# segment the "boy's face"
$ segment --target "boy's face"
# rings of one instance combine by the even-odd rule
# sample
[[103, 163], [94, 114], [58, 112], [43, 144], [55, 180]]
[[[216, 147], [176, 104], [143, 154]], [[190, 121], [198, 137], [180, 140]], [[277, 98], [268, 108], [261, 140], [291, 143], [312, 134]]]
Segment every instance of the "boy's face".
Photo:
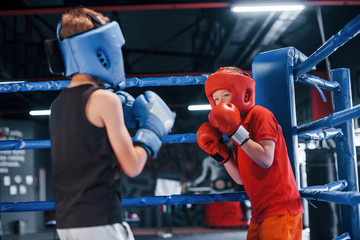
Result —
[[212, 95], [213, 100], [215, 101], [215, 105], [219, 105], [217, 104], [222, 103], [228, 104], [226, 103], [231, 103], [232, 97], [232, 92], [229, 90], [216, 90]]

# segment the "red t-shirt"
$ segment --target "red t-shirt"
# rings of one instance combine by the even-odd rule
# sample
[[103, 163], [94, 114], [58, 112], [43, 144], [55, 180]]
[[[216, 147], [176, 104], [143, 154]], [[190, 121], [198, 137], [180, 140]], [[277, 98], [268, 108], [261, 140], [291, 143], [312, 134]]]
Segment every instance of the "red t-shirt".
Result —
[[258, 142], [261, 140], [268, 139], [275, 141], [275, 150], [273, 164], [267, 169], [262, 168], [249, 157], [238, 145], [234, 145], [234, 152], [237, 159], [239, 168], [245, 189], [250, 199], [252, 207], [252, 216], [251, 220], [255, 223], [259, 223], [269, 216], [285, 215], [288, 209], [292, 216], [303, 213], [301, 200], [290, 163], [288, 156], [286, 145], [281, 128], [274, 116], [270, 111], [263, 107], [259, 106], [254, 106], [247, 114], [244, 119], [242, 125], [249, 131], [250, 137], [253, 141]]

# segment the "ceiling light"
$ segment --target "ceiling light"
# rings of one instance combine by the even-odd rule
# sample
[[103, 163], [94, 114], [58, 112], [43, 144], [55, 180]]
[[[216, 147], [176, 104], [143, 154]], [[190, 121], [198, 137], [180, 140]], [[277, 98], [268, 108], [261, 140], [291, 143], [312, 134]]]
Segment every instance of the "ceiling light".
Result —
[[50, 115], [51, 111], [49, 110], [33, 110], [28, 113], [32, 116], [41, 116]]
[[211, 108], [210, 104], [205, 104], [207, 105], [189, 105], [188, 108], [189, 111], [198, 111], [207, 110], [211, 110]]
[[282, 5], [276, 4], [266, 4], [262, 5], [258, 4], [254, 5], [255, 4], [236, 4], [231, 7], [231, 11], [236, 12], [263, 12], [282, 11], [299, 11], [304, 10], [305, 6], [301, 4], [280, 4]]

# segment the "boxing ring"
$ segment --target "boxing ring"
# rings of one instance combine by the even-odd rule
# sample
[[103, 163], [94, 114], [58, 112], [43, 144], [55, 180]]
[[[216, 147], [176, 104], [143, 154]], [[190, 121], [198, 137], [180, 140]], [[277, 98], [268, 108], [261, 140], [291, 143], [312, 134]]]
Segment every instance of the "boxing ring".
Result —
[[[358, 180], [357, 163], [354, 141], [354, 128], [353, 119], [360, 117], [360, 105], [352, 106], [349, 69], [335, 69], [331, 71], [330, 76], [331, 81], [327, 81], [308, 73], [319, 63], [360, 32], [360, 14], [335, 35], [334, 35], [309, 57], [292, 47], [280, 49], [262, 53], [255, 57], [252, 67], [252, 76], [256, 82], [256, 104], [261, 105], [271, 110], [282, 127], [295, 177], [299, 187], [299, 172], [296, 153], [299, 139], [314, 140], [335, 139], [339, 180], [323, 185], [312, 186], [300, 189], [300, 194], [303, 199], [330, 202], [340, 204], [342, 229], [343, 234], [334, 239], [360, 239], [360, 197]], [[334, 113], [316, 121], [297, 127], [294, 84], [296, 82], [315, 87], [322, 93], [321, 89], [331, 90], [333, 94]], [[123, 206], [128, 207], [139, 207], [182, 204], [243, 201], [249, 199], [245, 192], [236, 193], [153, 196], [134, 198], [129, 197], [123, 199]], [[126, 87], [170, 86], [189, 85], [203, 85], [208, 75], [199, 76], [180, 76], [149, 78], [126, 78]], [[0, 83], [0, 93], [32, 91], [56, 91], [65, 88], [71, 81], [50, 81], [46, 82], [26, 82]], [[0, 202], [0, 213], [54, 210], [54, 202], [48, 201], [41, 201], [37, 202]], [[19, 150], [51, 148], [50, 140], [26, 140], [16, 141], [6, 140], [0, 142], [0, 150]], [[166, 135], [163, 143], [183, 143], [196, 142], [196, 133]]]

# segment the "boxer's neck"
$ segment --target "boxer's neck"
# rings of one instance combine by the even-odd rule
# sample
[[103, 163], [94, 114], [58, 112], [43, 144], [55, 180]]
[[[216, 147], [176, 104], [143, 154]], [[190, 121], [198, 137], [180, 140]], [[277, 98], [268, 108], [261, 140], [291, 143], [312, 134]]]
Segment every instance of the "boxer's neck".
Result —
[[72, 78], [70, 84], [69, 83], [68, 88], [70, 88], [82, 85], [90, 84], [96, 86], [98, 86], [98, 80], [95, 78], [89, 75], [85, 74], [82, 74], [78, 73], [80, 74], [75, 74]]

